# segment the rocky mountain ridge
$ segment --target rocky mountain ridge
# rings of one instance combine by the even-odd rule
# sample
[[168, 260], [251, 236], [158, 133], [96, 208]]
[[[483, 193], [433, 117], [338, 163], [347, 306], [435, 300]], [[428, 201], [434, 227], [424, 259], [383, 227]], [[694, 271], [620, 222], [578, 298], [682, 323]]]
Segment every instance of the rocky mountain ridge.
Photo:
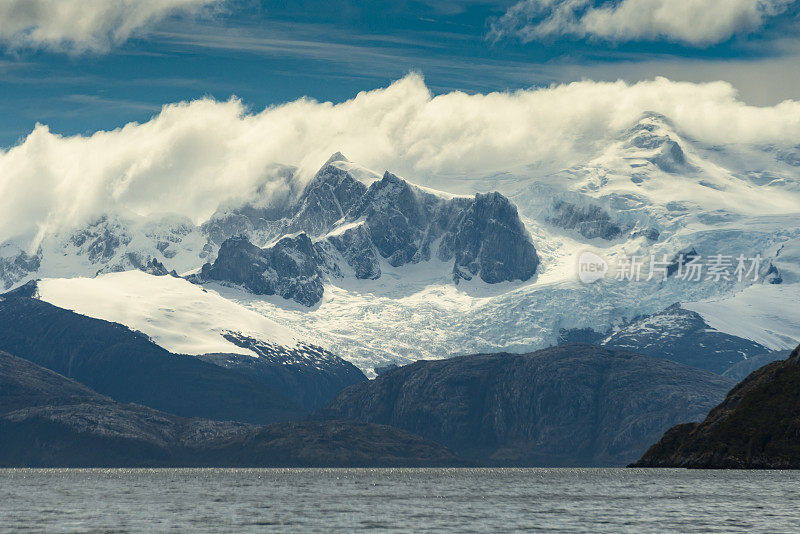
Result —
[[[448, 169], [417, 169], [391, 161], [419, 186], [368, 170], [337, 154], [308, 182], [297, 169], [281, 166], [277, 183], [271, 167], [264, 171], [264, 183], [231, 194], [237, 200], [222, 200], [217, 212], [194, 221], [174, 216], [109, 213], [80, 228], [45, 234], [40, 242], [21, 236], [0, 246], [0, 268], [10, 288], [36, 277], [64, 280], [129, 269], [189, 276], [209, 292], [271, 319], [351, 361], [370, 375], [374, 368], [449, 355], [499, 351], [528, 352], [555, 344], [561, 329], [590, 329], [603, 333], [641, 317], [656, 315], [675, 302], [698, 313], [712, 329], [760, 345], [763, 352], [791, 350], [800, 340], [800, 315], [781, 313], [800, 292], [800, 184], [795, 149], [738, 144], [710, 146], [690, 137], [666, 116], [648, 113], [615, 130], [564, 169], [529, 167], [498, 170], [487, 175], [451, 174]], [[682, 280], [673, 260], [680, 251], [707, 261], [715, 255], [762, 257], [757, 279]], [[667, 280], [617, 280], [613, 271], [634, 256], [646, 265], [651, 258], [671, 258]], [[611, 266], [604, 281], [586, 286], [578, 280], [576, 264], [583, 252], [591, 252]], [[497, 190], [516, 211], [516, 217], [481, 216], [481, 196]], [[692, 363], [720, 373], [733, 358], [711, 351], [707, 362]], [[517, 240], [516, 218], [523, 224], [538, 261], [532, 277], [534, 257], [524, 240]], [[109, 318], [125, 323], [125, 313]], [[231, 238], [221, 259], [219, 248]], [[519, 245], [511, 248], [502, 235]], [[555, 302], [559, 313], [548, 313]], [[499, 201], [496, 214], [506, 210]]]
[[281, 205], [262, 208], [246, 203], [238, 207], [222, 209], [199, 227], [187, 219], [173, 217], [137, 222], [106, 214], [77, 232], [51, 236], [33, 255], [9, 243], [4, 246], [0, 264], [0, 281], [8, 288], [49, 268], [73, 276], [137, 269], [181, 273], [202, 268], [192, 281], [214, 281], [237, 285], [259, 295], [279, 295], [310, 307], [321, 299], [327, 278], [379, 279], [382, 261], [393, 267], [430, 261], [449, 262], [453, 282], [477, 277], [489, 285], [505, 281], [527, 281], [536, 273], [540, 258], [513, 204], [499, 193], [477, 194], [473, 198], [456, 197], [420, 188], [388, 172], [368, 186], [337, 164], [347, 160], [337, 153], [323, 166], [293, 201], [290, 197]]
[[350, 363], [315, 345], [279, 346], [233, 332], [226, 334], [239, 343], [259, 352], [252, 355], [221, 354], [198, 357], [172, 353], [157, 345], [145, 335], [118, 324], [81, 315], [36, 299], [36, 283], [30, 283], [0, 297], [0, 348], [80, 382], [120, 402], [134, 402], [183, 416], [262, 423], [296, 419], [309, 410], [322, 406], [343, 387], [365, 380], [363, 373]]
[[669, 360], [725, 376], [738, 377], [742, 369], [750, 368], [753, 364], [748, 362], [753, 359], [764, 364], [783, 356], [785, 351], [772, 351], [757, 342], [714, 329], [696, 312], [685, 309], [676, 303], [659, 312], [633, 318], [607, 332], [596, 332], [590, 328], [562, 330], [559, 335], [559, 344], [574, 342], [589, 343], [613, 349], [629, 350], [641, 354]]
[[429, 438], [447, 445], [466, 459], [479, 461], [483, 465], [582, 466], [602, 466], [625, 465], [640, 455], [652, 441], [675, 421], [702, 418], [724, 395], [734, 383], [723, 377], [664, 360], [596, 346], [575, 344], [546, 349], [530, 354], [501, 354], [466, 356], [434, 361], [423, 361], [386, 371], [373, 380], [347, 388], [315, 416], [324, 419], [347, 419], [391, 425]]
[[712, 410], [703, 422], [682, 424], [672, 427], [632, 467], [659, 467], [781, 469], [800, 469], [800, 394], [800, 346], [786, 360], [769, 363], [751, 374], [728, 393], [724, 401]]
[[245, 424], [180, 417], [135, 404], [121, 404], [78, 383], [26, 360], [0, 352], [0, 467], [206, 467], [268, 467], [303, 466], [350, 467], [460, 465], [462, 461], [444, 447], [403, 431], [383, 426], [348, 422], [301, 422], [279, 423], [264, 427]]
[[[513, 205], [499, 193], [478, 194], [473, 198], [456, 197], [448, 198], [416, 187], [388, 172], [368, 187], [346, 172], [329, 163], [319, 171], [296, 204], [292, 216], [273, 221], [244, 215], [240, 210], [213, 220], [213, 235], [222, 236], [235, 231], [241, 233], [222, 241], [215, 261], [204, 265], [199, 278], [240, 285], [257, 294], [277, 294], [310, 307], [322, 298], [325, 276], [342, 278], [350, 273], [357, 279], [377, 279], [381, 277], [381, 261], [394, 267], [431, 261], [452, 262], [451, 274], [454, 282], [479, 278], [489, 285], [506, 281], [527, 281], [535, 274], [539, 261], [536, 250]], [[265, 248], [256, 247], [245, 234], [262, 235], [279, 224], [282, 231], [299, 233], [286, 235]]]

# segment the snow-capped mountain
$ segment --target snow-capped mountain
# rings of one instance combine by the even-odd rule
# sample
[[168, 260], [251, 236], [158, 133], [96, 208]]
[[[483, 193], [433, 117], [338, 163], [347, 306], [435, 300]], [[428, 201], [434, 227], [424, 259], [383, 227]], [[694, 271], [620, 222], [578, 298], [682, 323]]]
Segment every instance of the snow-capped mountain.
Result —
[[[593, 157], [556, 173], [524, 168], [485, 177], [440, 174], [416, 176], [416, 185], [389, 172], [378, 174], [336, 154], [306, 183], [296, 180], [282, 194], [260, 194], [239, 205], [225, 205], [201, 224], [168, 215], [145, 218], [130, 214], [105, 214], [86, 227], [42, 235], [32, 250], [20, 238], [0, 245], [0, 281], [8, 290], [34, 278], [104, 280], [119, 271], [173, 272], [195, 283], [167, 277], [209, 297], [199, 306], [221, 320], [213, 325], [198, 323], [197, 329], [211, 328], [214, 344], [193, 351], [249, 353], [224, 336], [227, 331], [251, 335], [239, 323], [266, 317], [294, 336], [333, 351], [368, 372], [381, 365], [474, 352], [532, 350], [558, 343], [559, 331], [585, 328], [604, 333], [629, 326], [635, 318], [660, 313], [678, 302], [716, 331], [749, 340], [769, 350], [790, 349], [800, 340], [800, 219], [800, 153], [753, 145], [708, 146], [680, 133], [666, 117], [648, 113], [616, 137], [593, 146]], [[690, 280], [683, 275], [681, 252], [685, 261], [696, 257], [706, 265], [720, 254], [731, 263], [723, 276]], [[607, 264], [605, 279], [586, 285], [578, 279], [578, 261], [588, 251]], [[171, 343], [146, 329], [165, 320], [165, 315], [143, 307], [138, 318], [108, 317], [145, 332], [159, 343]], [[640, 258], [643, 277], [621, 276], [633, 257]], [[658, 260], [668, 276], [647, 277], [651, 259]], [[253, 327], [254, 339], [273, 343], [267, 327]], [[749, 276], [735, 275], [738, 257], [748, 258]], [[58, 304], [77, 310], [78, 290]], [[240, 311], [228, 313], [228, 304]]]
[[[478, 277], [488, 284], [517, 280], [527, 281], [535, 274], [539, 261], [535, 248], [513, 205], [499, 193], [477, 194], [473, 197], [455, 197], [419, 188], [388, 172], [367, 186], [334, 162], [325, 165], [316, 175], [296, 203], [280, 215], [256, 212], [248, 207], [236, 209], [212, 220], [214, 237], [230, 235], [220, 246], [216, 260], [203, 266], [200, 280], [227, 282], [242, 286], [256, 294], [279, 295], [308, 306], [316, 304], [323, 296], [325, 280], [352, 277], [361, 280], [376, 280], [382, 277], [382, 262], [394, 268], [438, 260], [437, 264], [447, 263], [454, 283]], [[262, 249], [251, 243], [250, 239], [269, 239], [276, 230], [280, 238]]]
[[637, 318], [601, 339], [598, 344], [611, 348], [626, 349], [642, 354], [661, 357], [721, 374], [745, 359], [757, 357], [774, 352], [783, 353], [779, 351], [774, 351], [752, 340], [729, 334], [712, 328], [702, 316], [696, 312], [684, 309], [676, 304], [663, 311], [647, 316]]
[[61, 230], [43, 236], [34, 251], [28, 251], [13, 240], [0, 245], [0, 283], [7, 289], [20, 285], [30, 279], [48, 277], [54, 278], [89, 277], [104, 273], [132, 270], [146, 270], [151, 260], [166, 263], [174, 270], [181, 272], [195, 268], [206, 244], [206, 239], [199, 230], [189, 219], [173, 216], [147, 218], [130, 214], [103, 214], [81, 228]]
[[38, 298], [55, 306], [94, 318], [120, 323], [145, 334], [159, 345], [174, 353], [196, 355], [215, 353], [246, 354], [252, 356], [263, 355], [230, 339], [230, 333], [271, 342], [277, 346], [294, 348], [302, 343], [292, 331], [259, 314], [253, 312], [185, 280], [171, 276], [156, 276], [136, 270], [104, 274], [89, 278], [74, 278], [42, 279], [36, 284]]
[[[24, 316], [25, 307], [44, 303], [51, 317], [42, 319], [46, 324], [39, 327], [48, 330], [54, 322], [71, 322], [71, 311], [93, 320], [108, 332], [105, 341], [82, 338], [81, 330], [69, 332], [74, 344], [86, 343], [91, 347], [120, 347], [127, 339], [142, 335], [146, 340], [141, 346], [157, 345], [163, 356], [171, 353], [177, 357], [195, 356], [202, 360], [244, 376], [248, 381], [260, 383], [307, 411], [318, 408], [344, 387], [366, 379], [356, 367], [306, 338], [302, 340], [287, 328], [199, 286], [173, 275], [163, 274], [158, 275], [132, 270], [123, 272], [102, 274], [91, 278], [44, 279], [29, 283], [6, 295], [3, 311], [9, 316], [18, 315], [3, 326], [10, 329], [29, 327]], [[24, 347], [22, 342], [0, 336], [0, 350]], [[58, 335], [48, 335], [39, 344], [46, 346], [60, 343]], [[128, 327], [114, 330], [114, 324]], [[134, 350], [129, 357], [138, 357]], [[17, 337], [26, 338], [22, 331]]]

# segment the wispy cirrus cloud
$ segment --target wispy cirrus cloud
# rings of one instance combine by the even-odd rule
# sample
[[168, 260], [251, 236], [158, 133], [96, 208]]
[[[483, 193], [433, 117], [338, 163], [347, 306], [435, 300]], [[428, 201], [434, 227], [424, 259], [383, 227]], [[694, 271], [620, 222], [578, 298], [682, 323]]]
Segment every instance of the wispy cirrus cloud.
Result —
[[623, 0], [598, 5], [590, 0], [522, 0], [510, 8], [503, 16], [491, 21], [489, 37], [495, 41], [508, 37], [515, 37], [527, 42], [567, 36], [577, 38], [594, 38], [615, 42], [664, 40], [697, 47], [707, 46], [726, 41], [736, 35], [752, 33], [763, 27], [770, 18], [783, 14], [796, 0]]
[[160, 21], [177, 14], [195, 15], [205, 9], [222, 4], [222, 0], [0, 0], [0, 43], [12, 49], [34, 48], [71, 53], [103, 53], [133, 37], [143, 33]]

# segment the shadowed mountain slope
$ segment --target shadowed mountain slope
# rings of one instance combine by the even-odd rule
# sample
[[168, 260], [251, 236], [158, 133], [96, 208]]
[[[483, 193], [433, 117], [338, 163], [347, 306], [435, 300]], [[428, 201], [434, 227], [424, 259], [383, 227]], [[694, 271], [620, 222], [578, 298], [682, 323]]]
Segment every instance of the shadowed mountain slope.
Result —
[[403, 431], [379, 425], [351, 422], [277, 423], [267, 427], [180, 417], [135, 404], [120, 404], [74, 381], [23, 359], [0, 352], [0, 466], [30, 467], [171, 466], [353, 466], [460, 465], [460, 460], [444, 447]]
[[466, 356], [437, 361], [422, 361], [386, 372], [374, 380], [347, 388], [317, 415], [324, 419], [352, 419], [395, 426], [445, 444], [469, 460], [492, 465], [623, 465], [639, 456], [652, 440], [677, 421], [699, 419], [724, 396], [733, 383], [725, 378], [669, 361], [591, 345], [563, 345], [528, 354], [501, 354]]
[[261, 423], [300, 418], [305, 412], [299, 405], [253, 379], [192, 357], [172, 354], [151, 342], [146, 336], [121, 325], [83, 316], [18, 294], [0, 297], [0, 348], [79, 382], [119, 402], [133, 402], [182, 416]]
[[702, 423], [684, 423], [672, 428], [633, 465], [639, 467], [745, 468], [774, 469], [800, 469], [800, 347], [787, 360], [772, 362], [754, 372], [732, 390], [721, 404], [712, 410]]

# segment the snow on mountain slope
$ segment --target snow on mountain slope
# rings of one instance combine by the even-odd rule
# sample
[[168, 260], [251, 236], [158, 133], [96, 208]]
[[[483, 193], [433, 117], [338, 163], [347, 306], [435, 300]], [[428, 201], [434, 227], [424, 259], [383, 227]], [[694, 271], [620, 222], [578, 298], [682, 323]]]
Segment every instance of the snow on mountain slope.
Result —
[[[714, 328], [699, 314], [675, 304], [660, 312], [639, 317], [614, 329], [595, 343], [611, 348], [624, 349], [643, 354], [667, 359], [698, 368], [721, 374], [745, 360], [760, 357], [771, 352], [770, 348], [748, 339], [722, 332]], [[565, 332], [565, 340], [569, 339], [570, 335], [585, 336], [587, 331], [583, 329], [578, 331]]]
[[800, 339], [800, 284], [782, 285], [758, 285], [749, 287], [733, 295], [715, 299], [686, 303], [682, 307], [699, 313], [711, 327], [723, 332], [740, 336], [757, 342], [773, 350], [793, 350]]
[[240, 347], [224, 337], [226, 332], [235, 332], [286, 347], [295, 347], [300, 341], [291, 331], [266, 318], [187, 281], [169, 276], [155, 276], [134, 270], [125, 272], [105, 274], [92, 278], [44, 279], [38, 282], [39, 297], [46, 302], [91, 317], [119, 323], [146, 334], [157, 344], [174, 353], [196, 355], [212, 353], [224, 353], [256, 355], [253, 351]]
[[[688, 288], [676, 283], [646, 282], [636, 283], [607, 281], [587, 286], [576, 280], [577, 257], [565, 252], [563, 257], [553, 257], [544, 272], [531, 281], [488, 285], [473, 281], [453, 285], [442, 269], [430, 263], [394, 268], [386, 263], [380, 264], [384, 274], [379, 280], [359, 281], [335, 281], [328, 287], [322, 301], [311, 310], [280, 298], [255, 296], [245, 291], [213, 285], [208, 286], [224, 296], [290, 327], [301, 334], [324, 339], [327, 347], [367, 370], [392, 362], [406, 363], [420, 359], [433, 359], [468, 353], [499, 351], [528, 351], [555, 344], [559, 329], [590, 326], [604, 332], [626, 317], [630, 319], [640, 314], [657, 312], [686, 296]], [[724, 291], [723, 286], [696, 284], [690, 288], [700, 297]]]
[[[296, 329], [324, 337], [329, 346], [366, 369], [392, 361], [402, 362], [474, 352], [504, 350], [532, 350], [555, 343], [559, 328], [589, 327], [602, 331], [640, 315], [660, 312], [673, 304], [725, 298], [748, 287], [752, 282], [720, 281], [606, 281], [589, 286], [577, 282], [577, 259], [583, 251], [591, 250], [613, 265], [632, 255], [670, 257], [691, 247], [707, 258], [716, 254], [763, 256], [760, 276], [752, 291], [764, 285], [769, 267], [774, 263], [785, 283], [765, 286], [763, 291], [778, 295], [792, 295], [800, 262], [800, 171], [768, 147], [738, 146], [708, 147], [676, 132], [669, 119], [650, 113], [599, 149], [598, 155], [586, 163], [556, 174], [517, 173], [457, 182], [435, 177], [425, 184], [465, 193], [495, 189], [509, 196], [521, 213], [541, 259], [540, 272], [531, 281], [487, 287], [470, 283], [451, 288], [437, 273], [421, 268], [394, 272], [382, 264], [383, 279], [361, 281], [356, 285], [333, 281], [320, 305], [305, 312], [274, 298], [256, 299], [245, 293], [225, 289], [222, 294]], [[790, 326], [800, 319], [800, 308], [786, 305], [774, 311], [783, 315], [788, 326], [777, 329], [784, 343], [800, 343], [800, 334]], [[777, 348], [781, 343], [763, 341], [771, 327], [749, 333], [754, 327], [737, 321], [735, 328], [714, 324], [714, 328]]]
[[[214, 218], [207, 226], [214, 242], [219, 244], [216, 258], [203, 266], [196, 281], [204, 282], [215, 281], [244, 287], [258, 295], [279, 295], [311, 307], [317, 304], [324, 294], [324, 282], [336, 283], [351, 276], [363, 280], [378, 280], [382, 275], [379, 258], [396, 267], [426, 263], [445, 266], [455, 284], [477, 276], [487, 284], [532, 279], [540, 260], [514, 205], [499, 193], [476, 194], [472, 197], [458, 197], [416, 186], [388, 172], [368, 187], [338, 167], [327, 163], [315, 176], [296, 202], [279, 211], [242, 208], [227, 211]], [[282, 235], [280, 239], [261, 246], [272, 235]]]
[[189, 219], [168, 215], [147, 218], [128, 213], [124, 215], [108, 214], [98, 217], [81, 228], [62, 230], [42, 235], [35, 251], [25, 251], [11, 242], [0, 244], [0, 286], [9, 289], [36, 278], [90, 277], [100, 273], [117, 272], [135, 269], [144, 269], [152, 259], [168, 264], [169, 268], [180, 273], [196, 268], [207, 254], [204, 250], [207, 239]]
[[[699, 313], [712, 328], [777, 349], [800, 343], [800, 310], [796, 304], [800, 282], [800, 157], [790, 150], [752, 145], [707, 146], [682, 133], [665, 117], [650, 112], [605, 141], [592, 144], [592, 156], [556, 173], [532, 167], [485, 176], [450, 175], [445, 171], [415, 177], [420, 186], [397, 187], [404, 181], [394, 175], [374, 173], [336, 153], [309, 184], [270, 201], [259, 196], [242, 205], [224, 205], [203, 224], [168, 216], [148, 219], [110, 214], [81, 229], [41, 237], [39, 250], [23, 250], [16, 241], [0, 244], [0, 283], [13, 288], [32, 278], [59, 278], [42, 282], [42, 295], [57, 295], [62, 306], [123, 323], [143, 331], [171, 350], [195, 353], [219, 350], [249, 354], [219, 335], [224, 330], [251, 331], [256, 338], [270, 337], [276, 328], [295, 333], [293, 339], [312, 339], [368, 371], [381, 365], [474, 352], [534, 350], [557, 343], [559, 329], [588, 328], [603, 332], [638, 316], [657, 313], [676, 303]], [[437, 217], [420, 217], [404, 206], [450, 217], [448, 209], [427, 207], [467, 205], [478, 194], [497, 190], [514, 205], [540, 261], [534, 275], [488, 284], [476, 277], [453, 283], [454, 260], [444, 261], [436, 254], [444, 238]], [[242, 233], [258, 248], [274, 246], [284, 238], [304, 235], [316, 245], [329, 243], [325, 259], [311, 275], [320, 285], [304, 306], [276, 295], [259, 295], [198, 277], [205, 289], [171, 277], [146, 277], [140, 273], [101, 274], [143, 268], [150, 258], [181, 274], [199, 271], [203, 264], [215, 262], [221, 243]], [[607, 261], [613, 270], [631, 256], [669, 258], [692, 248], [706, 259], [716, 254], [763, 257], [758, 281], [615, 280], [612, 271], [604, 281], [585, 286], [577, 278], [577, 259], [588, 250]], [[399, 211], [404, 217], [367, 224], [366, 201], [374, 215]], [[127, 312], [113, 303], [140, 298], [142, 304]], [[475, 248], [477, 259], [491, 235]], [[384, 252], [374, 248], [381, 239], [388, 245]], [[495, 258], [483, 258], [490, 267]]]
[[[800, 201], [800, 170], [774, 157], [769, 150], [738, 146], [706, 147], [677, 133], [666, 118], [651, 113], [606, 145], [593, 160], [563, 171], [543, 176], [514, 175], [493, 184], [515, 202], [523, 215], [558, 232], [565, 231], [554, 211], [554, 203], [570, 203], [582, 208], [597, 208], [619, 230], [613, 238], [625, 238], [639, 230], [654, 230], [659, 233], [658, 242], [688, 241], [693, 234], [729, 229], [747, 230], [755, 220], [760, 227], [772, 233], [781, 228], [796, 230], [800, 223], [797, 212]], [[756, 156], [762, 173], [775, 178], [769, 181], [753, 180], [754, 172], [746, 164], [752, 165], [750, 156]], [[567, 228], [569, 235], [580, 233]], [[786, 219], [786, 226], [775, 218]]]

